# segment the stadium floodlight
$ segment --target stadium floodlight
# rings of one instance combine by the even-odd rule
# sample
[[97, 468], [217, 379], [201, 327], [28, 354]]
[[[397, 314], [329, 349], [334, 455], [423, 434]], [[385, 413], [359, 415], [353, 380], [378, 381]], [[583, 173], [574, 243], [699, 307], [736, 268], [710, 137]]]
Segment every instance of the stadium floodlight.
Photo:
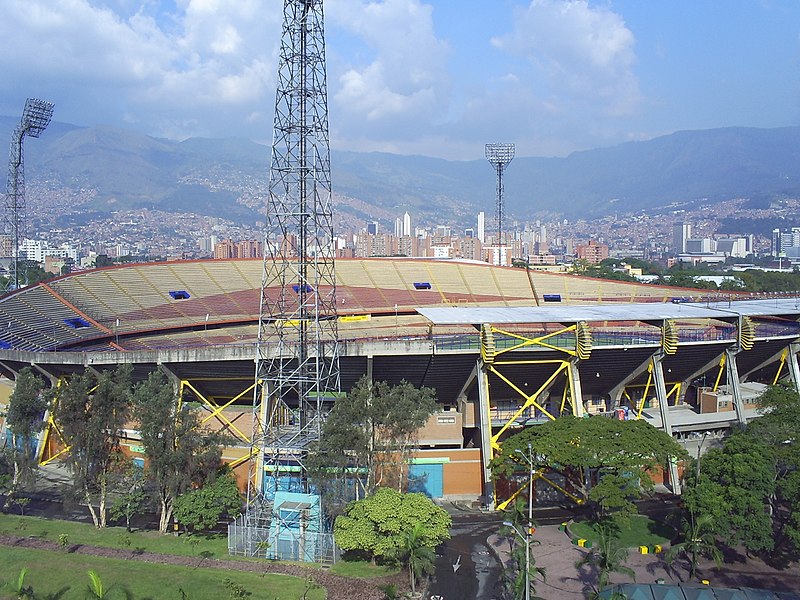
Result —
[[9, 269], [8, 289], [16, 289], [20, 287], [20, 277], [18, 265], [20, 257], [19, 251], [20, 241], [24, 234], [25, 214], [25, 193], [23, 144], [25, 136], [38, 138], [51, 121], [54, 107], [53, 103], [34, 98], [27, 98], [20, 122], [13, 132], [11, 141], [9, 161], [9, 172], [6, 193], [6, 231], [10, 239], [11, 261]]
[[51, 120], [54, 108], [54, 104], [43, 100], [32, 98], [27, 98], [21, 120], [21, 124], [24, 126], [25, 134], [30, 137], [38, 138], [42, 132], [49, 124]]
[[515, 153], [515, 145], [512, 143], [491, 143], [485, 145], [485, 155], [490, 164], [494, 167], [497, 175], [496, 202], [496, 213], [497, 245], [503, 245], [503, 172], [507, 165], [513, 160]]

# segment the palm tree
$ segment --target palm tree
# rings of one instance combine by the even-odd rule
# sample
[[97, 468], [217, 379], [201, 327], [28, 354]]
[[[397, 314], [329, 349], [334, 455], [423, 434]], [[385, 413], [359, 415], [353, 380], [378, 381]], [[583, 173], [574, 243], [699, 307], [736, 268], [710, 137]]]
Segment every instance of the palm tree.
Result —
[[711, 527], [713, 520], [712, 515], [706, 514], [695, 517], [694, 511], [689, 511], [688, 518], [684, 520], [684, 541], [669, 548], [665, 554], [665, 559], [670, 566], [678, 555], [685, 555], [689, 562], [689, 575], [693, 580], [696, 575], [699, 555], [713, 559], [719, 567], [722, 563], [722, 554], [717, 545], [717, 541]]
[[427, 541], [425, 537], [425, 527], [420, 523], [416, 523], [411, 529], [407, 530], [401, 540], [401, 545], [398, 549], [398, 554], [401, 561], [408, 566], [412, 593], [416, 592], [416, 581], [420, 575], [431, 572], [435, 562], [435, 554], [433, 548], [427, 545]]
[[635, 574], [633, 570], [625, 566], [628, 555], [628, 549], [620, 546], [618, 538], [618, 526], [608, 521], [596, 523], [595, 528], [599, 537], [597, 545], [590, 550], [581, 560], [576, 563], [576, 567], [580, 568], [586, 565], [594, 565], [598, 571], [598, 579], [596, 588], [593, 595], [595, 598], [609, 583], [611, 574], [615, 572], [629, 576], [635, 581]]

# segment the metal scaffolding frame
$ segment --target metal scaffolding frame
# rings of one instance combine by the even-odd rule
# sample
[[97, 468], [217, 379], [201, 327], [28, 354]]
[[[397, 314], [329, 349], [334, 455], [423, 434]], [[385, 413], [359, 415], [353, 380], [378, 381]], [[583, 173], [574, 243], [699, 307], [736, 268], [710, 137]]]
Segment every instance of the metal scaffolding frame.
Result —
[[323, 6], [322, 0], [285, 0], [274, 122], [269, 191], [256, 366], [256, 383], [253, 399], [253, 429], [247, 511], [243, 523], [258, 529], [266, 515], [276, 515], [275, 496], [285, 492], [313, 496], [304, 464], [309, 445], [320, 438], [323, 419], [340, 388], [339, 354], [333, 236]]

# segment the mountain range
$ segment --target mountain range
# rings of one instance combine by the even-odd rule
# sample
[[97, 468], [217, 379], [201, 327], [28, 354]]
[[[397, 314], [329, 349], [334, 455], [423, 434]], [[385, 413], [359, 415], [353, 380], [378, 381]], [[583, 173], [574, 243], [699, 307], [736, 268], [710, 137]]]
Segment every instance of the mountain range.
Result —
[[[708, 130], [683, 131], [649, 140], [573, 153], [563, 158], [516, 157], [504, 171], [505, 207], [509, 218], [529, 219], [538, 216], [558, 216], [571, 219], [603, 217], [609, 214], [682, 207], [736, 198], [747, 198], [762, 205], [777, 197], [800, 197], [800, 127], [766, 129], [734, 127]], [[245, 139], [190, 139], [179, 141], [155, 138], [128, 130], [105, 127], [82, 127], [54, 121], [38, 140], [25, 139], [26, 177], [68, 187], [97, 190], [90, 209], [103, 212], [128, 208], [148, 207], [252, 221], [266, 194], [270, 148]], [[408, 210], [417, 222], [472, 222], [477, 211], [484, 210], [490, 220], [495, 212], [496, 175], [486, 160], [454, 161], [428, 157], [333, 150], [332, 177], [337, 210], [358, 220], [390, 220]], [[0, 135], [9, 140], [18, 120], [0, 116]]]

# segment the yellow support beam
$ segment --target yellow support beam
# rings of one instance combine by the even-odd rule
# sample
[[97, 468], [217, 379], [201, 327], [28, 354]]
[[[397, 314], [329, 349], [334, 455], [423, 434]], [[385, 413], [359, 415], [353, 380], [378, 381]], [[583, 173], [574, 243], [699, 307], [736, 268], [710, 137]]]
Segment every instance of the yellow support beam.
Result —
[[559, 351], [574, 356], [578, 355], [577, 348], [577, 339], [575, 349], [564, 348], [547, 343], [547, 340], [556, 336], [576, 330], [577, 325], [572, 325], [555, 332], [550, 333], [540, 337], [532, 338], [519, 334], [492, 327], [493, 332], [518, 340], [521, 342], [508, 348], [497, 351], [497, 355], [499, 355], [521, 349], [526, 347], [537, 346]]
[[[188, 381], [182, 379], [181, 383], [181, 387], [190, 389], [196, 396], [214, 412], [219, 406], [215, 403], [207, 398]], [[243, 440], [249, 442], [251, 441], [249, 437], [239, 430], [233, 423], [222, 414], [217, 414], [216, 417], [222, 424], [228, 427], [238, 435]]]
[[[69, 452], [70, 447], [66, 442], [58, 426], [54, 417], [54, 413], [57, 402], [57, 394], [54, 394], [53, 404], [48, 411], [48, 416], [43, 439], [37, 460], [40, 466], [46, 465], [63, 455]], [[44, 453], [50, 442], [53, 432], [57, 435], [64, 447], [53, 455], [44, 459]], [[56, 383], [56, 390], [63, 385], [64, 379], [60, 377]]]
[[640, 419], [646, 400], [648, 393], [653, 381], [653, 372], [654, 366], [652, 358], [647, 368], [648, 372], [648, 377], [642, 397], [640, 404], [638, 408], [636, 418]]
[[785, 365], [788, 356], [789, 350], [787, 347], [782, 352], [780, 357], [778, 370], [772, 382], [772, 386], [776, 385], [782, 373], [783, 368]]
[[720, 359], [719, 366], [719, 371], [715, 381], [715, 383], [712, 392], [717, 392], [725, 366], [727, 359], [726, 354], [723, 354]]
[[[555, 372], [532, 394], [527, 394], [505, 376], [497, 370], [496, 366], [490, 365], [488, 370], [496, 375], [523, 398], [525, 402], [491, 439], [492, 446], [497, 449], [500, 449], [499, 439], [502, 435], [519, 416], [526, 410], [532, 406], [537, 408], [552, 420], [556, 418], [537, 402], [536, 399], [541, 392], [549, 387], [550, 383], [564, 370], [568, 367], [569, 363], [564, 361], [557, 361], [559, 365]], [[523, 361], [528, 363], [534, 361]], [[512, 363], [515, 364], [523, 364], [521, 363]]]

